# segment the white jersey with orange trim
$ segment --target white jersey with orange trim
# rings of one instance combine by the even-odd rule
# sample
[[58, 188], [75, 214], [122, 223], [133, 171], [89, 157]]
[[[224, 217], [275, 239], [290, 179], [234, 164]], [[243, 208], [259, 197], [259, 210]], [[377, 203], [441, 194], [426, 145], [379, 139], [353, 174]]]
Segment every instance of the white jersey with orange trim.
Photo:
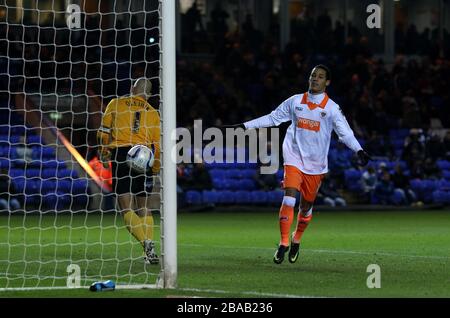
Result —
[[292, 121], [287, 131], [283, 144], [283, 150], [284, 164], [294, 166], [306, 174], [314, 175], [323, 174], [328, 172], [328, 153], [333, 129], [339, 137], [339, 141], [344, 143], [348, 147], [355, 152], [362, 149], [339, 106], [324, 93], [315, 95], [307, 93], [295, 95], [287, 99], [269, 114], [244, 123], [246, 129], [277, 126], [284, 122]]

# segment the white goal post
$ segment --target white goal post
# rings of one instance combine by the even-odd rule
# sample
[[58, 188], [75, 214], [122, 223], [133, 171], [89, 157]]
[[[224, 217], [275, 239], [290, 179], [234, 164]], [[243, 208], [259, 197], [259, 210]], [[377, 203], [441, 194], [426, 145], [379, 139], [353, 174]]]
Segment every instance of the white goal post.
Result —
[[[176, 0], [117, 0], [107, 1], [67, 0], [63, 1], [45, 0], [0, 0], [0, 290], [26, 290], [84, 288], [97, 281], [114, 280], [117, 289], [154, 288], [177, 288], [177, 215], [176, 162], [172, 154], [175, 147], [176, 113]], [[120, 212], [110, 185], [111, 170], [99, 168], [96, 137], [106, 106], [111, 99], [128, 95], [131, 84], [141, 76], [150, 79], [153, 85], [153, 95], [148, 101], [159, 113], [161, 120], [161, 168], [151, 198], [151, 209], [154, 217], [153, 238], [160, 264], [145, 264], [142, 246], [127, 230], [128, 226]], [[136, 213], [146, 232], [146, 217]]]

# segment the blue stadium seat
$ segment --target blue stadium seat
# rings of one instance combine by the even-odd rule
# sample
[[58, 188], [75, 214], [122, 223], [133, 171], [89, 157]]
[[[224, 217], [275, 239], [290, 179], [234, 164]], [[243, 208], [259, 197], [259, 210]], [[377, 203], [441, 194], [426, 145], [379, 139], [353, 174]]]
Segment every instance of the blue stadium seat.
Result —
[[204, 204], [216, 204], [218, 201], [218, 193], [215, 191], [204, 190], [202, 193], [202, 200]]
[[8, 125], [2, 125], [4, 124], [0, 125], [0, 136], [8, 135], [10, 132], [10, 126]]
[[35, 135], [27, 135], [26, 140], [27, 144], [30, 145], [36, 144], [38, 145], [42, 145], [43, 143], [41, 136]]
[[362, 175], [361, 171], [354, 169], [349, 169], [344, 171], [344, 178], [347, 180], [358, 180], [360, 179]]
[[267, 203], [268, 199], [268, 195], [266, 191], [251, 191], [250, 197], [252, 205], [253, 204], [262, 204]]
[[230, 204], [234, 203], [235, 198], [234, 197], [234, 192], [227, 190], [223, 190], [225, 191], [218, 191], [218, 203], [226, 204]]
[[39, 194], [33, 194], [29, 195], [26, 195], [24, 198], [24, 205], [26, 206], [30, 205], [34, 205], [35, 206], [40, 204], [42, 199], [42, 196]]
[[62, 193], [50, 193], [42, 196], [42, 201], [44, 206], [51, 210], [60, 210], [68, 207], [71, 201], [71, 200], [70, 196], [65, 195]]
[[52, 193], [56, 192], [57, 186], [57, 181], [55, 180], [45, 180], [42, 184], [42, 186], [41, 193], [45, 194], [46, 193]]
[[78, 178], [77, 172], [74, 170], [64, 169], [61, 169], [57, 170], [57, 177], [60, 178], [74, 178], [74, 179]]
[[198, 205], [202, 203], [202, 194], [198, 191], [191, 190], [186, 192], [186, 196], [185, 196], [187, 204]]
[[256, 185], [254, 181], [251, 179], [242, 179], [240, 182], [240, 188], [243, 189], [248, 190], [252, 190], [256, 189]]
[[18, 177], [20, 176], [24, 176], [25, 174], [25, 170], [23, 169], [19, 169], [13, 168], [9, 170], [9, 176], [12, 178]]
[[51, 169], [45, 169], [41, 171], [41, 177], [44, 179], [56, 178], [57, 176], [57, 170], [53, 168]]
[[228, 170], [214, 168], [209, 170], [209, 173], [212, 179], [217, 179], [224, 178], [225, 176], [225, 171], [227, 171]]
[[228, 183], [228, 187], [226, 189], [232, 190], [236, 190], [240, 189], [241, 184], [240, 181], [241, 180], [233, 179], [226, 179]]
[[277, 178], [277, 180], [281, 181], [282, 179], [283, 181], [284, 173], [284, 169], [282, 168], [283, 169], [279, 169], [276, 174]]
[[256, 175], [257, 171], [258, 170], [252, 169], [251, 169], [245, 168], [247, 169], [243, 169], [241, 170], [242, 178], [252, 179], [250, 178], [252, 178]]
[[450, 170], [450, 161], [444, 160], [438, 160], [437, 159], [436, 164], [441, 170]]
[[447, 179], [445, 180], [450, 180], [450, 170], [443, 170], [442, 173], [443, 178]]
[[268, 197], [268, 202], [274, 204], [281, 204], [282, 201], [284, 196], [284, 191], [280, 190], [272, 190], [274, 191], [270, 191], [267, 193]]
[[419, 193], [423, 192], [424, 185], [422, 181], [423, 180], [418, 179], [414, 179], [410, 181], [410, 183], [411, 189], [415, 192], [419, 194]]
[[26, 169], [25, 172], [26, 177], [29, 178], [39, 177], [41, 173], [40, 169]]
[[[75, 181], [82, 180], [82, 179], [75, 180], [73, 183], [69, 180], [62, 179], [58, 179], [57, 181], [56, 190], [58, 192], [65, 193], [70, 192], [73, 184], [73, 192], [76, 193], [83, 193], [85, 190], [85, 184], [81, 184], [81, 183], [78, 185], [75, 184]], [[80, 187], [78, 188], [75, 187]]]
[[24, 135], [25, 131], [26, 131], [26, 127], [23, 125], [12, 125], [10, 129], [11, 136], [12, 135]]
[[0, 168], [3, 169], [9, 169], [11, 166], [11, 161], [8, 159], [0, 159]]
[[89, 183], [88, 185], [88, 181], [89, 180], [80, 178], [72, 181], [72, 193], [75, 194], [86, 194], [88, 193], [88, 189]]
[[450, 190], [450, 181], [445, 179], [442, 179], [437, 181], [437, 189], [440, 190], [446, 190], [444, 191]]
[[24, 193], [28, 195], [31, 194], [35, 194], [40, 193], [41, 187], [41, 181], [39, 180], [35, 180], [27, 179], [26, 178], [25, 183]]
[[246, 204], [251, 203], [251, 192], [249, 191], [241, 190], [234, 192], [234, 197], [236, 205], [237, 204]]
[[439, 190], [437, 190], [432, 193], [432, 202], [434, 203], [443, 204], [450, 203], [449, 198], [449, 196], [450, 192]]

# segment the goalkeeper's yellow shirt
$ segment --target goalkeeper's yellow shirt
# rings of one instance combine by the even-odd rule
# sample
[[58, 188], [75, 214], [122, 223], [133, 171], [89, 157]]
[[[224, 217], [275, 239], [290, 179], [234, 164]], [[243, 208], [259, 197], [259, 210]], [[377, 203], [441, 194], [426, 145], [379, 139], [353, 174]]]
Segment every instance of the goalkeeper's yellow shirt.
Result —
[[155, 174], [160, 170], [160, 117], [158, 111], [153, 108], [144, 98], [137, 96], [124, 97], [112, 99], [108, 105], [102, 118], [101, 126], [97, 134], [97, 136], [102, 146], [112, 148], [132, 146], [138, 144], [143, 144], [154, 150], [155, 161], [152, 169]]

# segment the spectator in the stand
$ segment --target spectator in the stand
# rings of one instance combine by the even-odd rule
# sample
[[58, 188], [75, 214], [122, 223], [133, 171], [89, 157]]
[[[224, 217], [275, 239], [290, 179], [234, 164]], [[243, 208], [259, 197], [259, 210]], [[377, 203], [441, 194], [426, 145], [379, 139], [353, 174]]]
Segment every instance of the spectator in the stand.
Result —
[[0, 175], [0, 211], [14, 211], [20, 209], [22, 205], [20, 202], [20, 197], [17, 193], [13, 184], [10, 180], [10, 178], [6, 171], [2, 171]]
[[416, 162], [420, 160], [423, 161], [425, 158], [425, 153], [424, 138], [420, 131], [412, 129], [410, 133], [405, 142], [405, 148], [403, 152], [403, 160], [407, 161], [409, 167], [411, 168], [414, 164]]
[[229, 18], [229, 14], [222, 8], [221, 1], [217, 1], [214, 8], [211, 12], [211, 30], [213, 34], [214, 41], [218, 44], [219, 48], [221, 48], [223, 44], [225, 35], [228, 31], [227, 20]]
[[211, 190], [212, 188], [212, 182], [211, 177], [203, 162], [199, 163], [194, 163], [193, 166], [189, 180], [187, 181], [186, 188], [190, 190], [195, 190], [199, 191], [206, 190]]
[[395, 189], [393, 183], [392, 183], [390, 174], [386, 171], [384, 171], [380, 179], [375, 188], [373, 196], [376, 203], [385, 205], [388, 204], [394, 204], [394, 193]]
[[338, 206], [346, 206], [347, 204], [344, 198], [340, 195], [338, 191], [335, 183], [333, 179], [326, 177], [322, 182], [322, 184], [319, 190], [319, 194], [323, 197], [323, 203], [325, 204], [333, 207]]
[[371, 155], [372, 153], [377, 156], [383, 156], [392, 157], [394, 152], [393, 149], [392, 145], [386, 137], [380, 134], [375, 130], [373, 130], [369, 138], [366, 143], [366, 148], [371, 150], [370, 151]]
[[179, 207], [184, 207], [186, 203], [185, 195], [185, 191], [183, 190], [187, 187], [188, 181], [188, 179], [185, 166], [183, 163], [181, 163], [177, 165], [177, 203]]
[[450, 161], [450, 130], [448, 130], [443, 140], [443, 147], [444, 157], [448, 160]]
[[20, 138], [18, 145], [16, 147], [17, 154], [20, 159], [26, 162], [28, 162], [32, 160], [32, 148], [28, 146], [26, 141], [26, 137], [22, 135]]
[[431, 158], [426, 158], [423, 164], [423, 171], [426, 179], [440, 179], [441, 177], [441, 172], [435, 161]]
[[400, 195], [404, 204], [415, 204], [417, 201], [417, 197], [414, 191], [411, 189], [409, 177], [404, 174], [401, 165], [397, 164], [394, 169], [394, 174], [390, 175], [395, 189]]
[[434, 162], [435, 161], [441, 158], [444, 158], [445, 155], [443, 143], [438, 134], [432, 134], [430, 138], [427, 140], [426, 145], [426, 150], [427, 158], [431, 158]]
[[203, 23], [202, 22], [201, 13], [198, 7], [197, 0], [192, 5], [187, 11], [184, 18], [185, 24], [185, 28], [184, 28], [186, 39], [186, 44], [189, 44], [189, 47], [192, 48], [191, 44], [197, 34], [204, 31]]
[[[276, 174], [261, 174], [258, 169], [253, 178], [257, 186], [260, 190], [269, 191], [270, 191], [281, 188], [280, 183], [277, 178]], [[268, 167], [271, 164], [267, 164]]]
[[389, 174], [389, 171], [387, 167], [387, 164], [384, 162], [380, 162], [378, 166], [377, 174], [378, 178], [381, 178], [385, 172], [388, 172]]
[[377, 184], [378, 180], [377, 174], [375, 170], [372, 166], [369, 166], [366, 171], [362, 174], [361, 178], [361, 182], [363, 193], [363, 197], [364, 201], [368, 203]]
[[410, 170], [410, 175], [411, 179], [423, 179], [425, 176], [423, 166], [423, 160], [419, 159], [420, 160], [415, 161], [409, 166]]

